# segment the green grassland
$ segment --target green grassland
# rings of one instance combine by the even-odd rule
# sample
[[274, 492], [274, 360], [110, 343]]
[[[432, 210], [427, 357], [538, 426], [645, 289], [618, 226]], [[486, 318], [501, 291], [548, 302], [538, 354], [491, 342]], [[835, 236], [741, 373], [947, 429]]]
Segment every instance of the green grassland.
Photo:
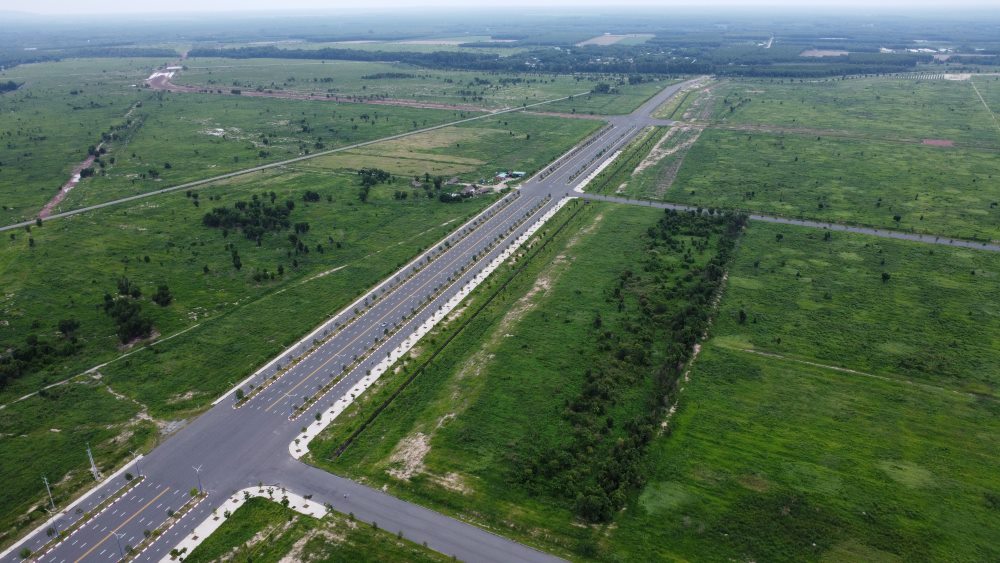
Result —
[[[731, 269], [727, 295], [714, 331], [717, 341], [738, 348], [750, 348], [882, 375], [901, 378], [996, 397], [1000, 384], [1000, 341], [1000, 254], [836, 233], [827, 241], [821, 231], [754, 223], [740, 250], [740, 258]], [[741, 325], [737, 319], [740, 307], [748, 314], [748, 321]], [[883, 284], [881, 272], [888, 272], [892, 278]]]
[[519, 113], [511, 113], [496, 117], [440, 129], [332, 155], [320, 157], [295, 165], [300, 167], [334, 169], [356, 168], [366, 165], [377, 166], [393, 173], [408, 176], [429, 174], [450, 177], [455, 176], [471, 182], [492, 178], [497, 171], [516, 170], [534, 172], [555, 159], [581, 139], [602, 126], [600, 121], [567, 119]]
[[[404, 180], [373, 188], [366, 204], [359, 201], [356, 175], [301, 172], [259, 173], [199, 191], [199, 206], [182, 192], [47, 223], [43, 227], [3, 237], [0, 250], [0, 275], [4, 280], [0, 342], [4, 349], [23, 347], [31, 335], [58, 348], [71, 342], [56, 330], [60, 319], [76, 319], [80, 325], [75, 334], [78, 348], [68, 356], [54, 356], [0, 390], [0, 402], [6, 404], [20, 396], [104, 362], [116, 360], [98, 370], [103, 382], [126, 397], [101, 413], [113, 420], [99, 431], [86, 424], [94, 394], [107, 395], [98, 389], [81, 399], [84, 387], [72, 384], [3, 408], [0, 453], [12, 462], [4, 466], [11, 474], [0, 511], [3, 529], [45, 496], [33, 482], [47, 473], [57, 495], [65, 499], [85, 484], [86, 457], [74, 448], [52, 448], [43, 456], [22, 435], [56, 440], [89, 435], [99, 465], [112, 468], [119, 460], [126, 444], [142, 447], [155, 433], [148, 422], [133, 430], [130, 420], [140, 408], [160, 426], [196, 414], [224, 391], [375, 283], [491, 201], [485, 197], [448, 205], [429, 198], [393, 199], [394, 192], [409, 185]], [[273, 191], [279, 205], [293, 200], [292, 222], [309, 222], [311, 229], [299, 237], [309, 246], [309, 254], [292, 254], [286, 231], [265, 235], [259, 247], [236, 230], [228, 234], [202, 226], [202, 217], [213, 207], [232, 207], [235, 202]], [[143, 291], [139, 302], [160, 338], [177, 336], [151, 346], [120, 347], [113, 320], [100, 309], [104, 293], [116, 293], [116, 280], [124, 274]], [[150, 301], [158, 285], [167, 283], [174, 301], [164, 308]], [[322, 195], [319, 202], [305, 203], [301, 197], [309, 189]], [[241, 257], [242, 269], [234, 268], [230, 243]], [[70, 434], [65, 418], [78, 421], [79, 433]], [[74, 477], [62, 481], [70, 469]]]
[[569, 111], [575, 104], [577, 111], [599, 114], [627, 113], [668, 83], [663, 81], [629, 85], [625, 77], [618, 75], [578, 75], [530, 73], [507, 73], [431, 70], [398, 63], [339, 61], [318, 61], [299, 62], [276, 59], [242, 59], [193, 58], [186, 61], [186, 69], [174, 78], [174, 83], [228, 90], [235, 87], [248, 90], [263, 89], [330, 94], [349, 97], [406, 99], [426, 102], [480, 107], [485, 110], [519, 106], [588, 92], [597, 84], [603, 82], [616, 85], [619, 93], [588, 96], [590, 100], [580, 99], [543, 106], [554, 111]]
[[332, 103], [198, 94], [154, 93], [137, 115], [142, 124], [127, 143], [112, 143], [108, 157], [116, 160], [93, 178], [83, 181], [58, 208], [70, 209], [290, 158], [410, 131], [470, 116], [463, 112]]
[[986, 561], [998, 559], [996, 535], [1000, 520], [996, 474], [1000, 412], [995, 400], [946, 392], [729, 350], [709, 343], [696, 362], [683, 395], [682, 406], [671, 422], [673, 434], [656, 442], [651, 451], [647, 486], [624, 513], [601, 554], [604, 560], [797, 561]]
[[4, 224], [33, 217], [69, 178], [71, 169], [87, 157], [88, 146], [96, 145], [111, 125], [123, 122], [130, 108], [146, 96], [137, 87], [152, 69], [166, 61], [155, 59], [75, 59], [58, 62], [22, 65], [0, 73], [0, 81], [12, 80], [23, 84], [18, 90], [0, 95], [0, 223]]
[[[1000, 432], [996, 391], [1000, 375], [1000, 322], [996, 278], [1000, 265], [996, 254], [836, 233], [828, 241], [816, 230], [752, 223], [742, 242], [710, 340], [691, 370], [670, 435], [657, 440], [651, 451], [647, 486], [629, 506], [609, 540], [602, 544], [601, 558], [609, 560], [819, 560], [828, 561], [993, 560], [998, 557], [996, 535], [1000, 520], [1000, 490], [995, 475]], [[887, 283], [880, 280], [882, 271], [892, 272]]]
[[[314, 463], [515, 538], [566, 555], [588, 554], [603, 526], [585, 524], [587, 505], [591, 482], [630, 465], [622, 456], [622, 445], [631, 442], [632, 423], [648, 414], [652, 397], [661, 398], [653, 372], [682, 345], [646, 314], [675, 316], [689, 306], [684, 289], [714, 254], [711, 249], [717, 235], [678, 236], [675, 242], [688, 251], [646, 245], [647, 230], [653, 230], [662, 211], [600, 204], [572, 204], [554, 217], [526, 252], [540, 252], [529, 260], [523, 254], [492, 276], [454, 316], [427, 338], [398, 369], [352, 406], [310, 446]], [[464, 328], [338, 459], [331, 453], [390, 392], [464, 323]], [[578, 452], [575, 446], [586, 442], [595, 415], [602, 437]], [[574, 411], [597, 388], [598, 404], [579, 412]], [[523, 267], [508, 286], [500, 286], [516, 267]], [[555, 459], [569, 464], [571, 475], [563, 473]], [[600, 378], [608, 372], [616, 374], [609, 382]]]
[[356, 522], [344, 515], [329, 513], [320, 519], [300, 514], [275, 502], [260, 497], [251, 499], [231, 514], [220, 527], [183, 559], [190, 563], [219, 561], [258, 562], [262, 563], [292, 560], [333, 563], [338, 562], [378, 561], [383, 562], [432, 562], [449, 560], [442, 555], [401, 538], [388, 531], [381, 531], [367, 524]]
[[[56, 321], [74, 317], [82, 325], [74, 332], [84, 348], [80, 352], [16, 381], [0, 392], [7, 400], [121, 354], [113, 323], [98, 307], [105, 292], [116, 292], [116, 280], [124, 274], [143, 290], [144, 309], [152, 315], [157, 330], [163, 337], [197, 324], [203, 325], [190, 340], [182, 337], [152, 351], [140, 349], [123, 364], [168, 364], [183, 357], [207, 367], [214, 364], [210, 357], [218, 355], [220, 370], [207, 379], [201, 369], [187, 384], [205, 387], [203, 393], [215, 394], [277, 350], [284, 342], [302, 333], [419, 250], [447, 232], [454, 222], [480, 209], [489, 199], [476, 199], [454, 205], [423, 197], [394, 200], [393, 191], [409, 187], [404, 179], [374, 188], [367, 203], [360, 203], [355, 175], [298, 171], [287, 173], [259, 173], [198, 192], [198, 200], [182, 192], [48, 223], [42, 227], [5, 236], [0, 261], [5, 284], [0, 342], [15, 347], [29, 334], [56, 340]], [[292, 222], [308, 222], [312, 228], [301, 238], [311, 247], [308, 255], [292, 254], [286, 231], [266, 234], [260, 247], [237, 231], [226, 233], [202, 226], [202, 216], [213, 207], [232, 207], [236, 201], [266, 195], [274, 190], [278, 204], [293, 201]], [[256, 325], [261, 340], [246, 346], [249, 351], [281, 334], [282, 338], [258, 353], [214, 350], [209, 343], [218, 323], [231, 331], [242, 310], [255, 310], [277, 326]], [[183, 372], [163, 373], [142, 373], [167, 400], [161, 377], [170, 375], [168, 387], [184, 393]], [[147, 300], [161, 282], [169, 284], [175, 303], [162, 308]], [[292, 305], [316, 291], [328, 298], [325, 304]], [[253, 280], [255, 272], [276, 272], [280, 264], [286, 273], [274, 280]], [[317, 203], [304, 203], [302, 196], [308, 189], [321, 194]], [[178, 354], [173, 350], [198, 343], [200, 353]], [[237, 270], [231, 261], [232, 248], [240, 254], [243, 268]], [[317, 274], [340, 267], [345, 270], [306, 282]], [[275, 319], [270, 307], [290, 312]], [[180, 408], [204, 406], [205, 397]], [[256, 340], [250, 328], [239, 341]]]
[[852, 222], [921, 233], [988, 240], [1000, 238], [1000, 160], [995, 151], [953, 147], [940, 147], [792, 134], [775, 134], [707, 129], [689, 151], [672, 187], [661, 196], [674, 201], [709, 206], [749, 209], [762, 212], [840, 222]]
[[977, 145], [995, 149], [1000, 145], [1000, 134], [969, 81], [896, 79], [892, 78], [854, 78], [845, 80], [831, 79], [808, 82], [776, 79], [767, 81], [729, 81], [717, 90], [715, 116], [724, 123], [778, 126], [790, 128], [825, 129], [850, 132], [878, 138], [920, 140], [925, 138], [950, 140], [960, 144]]

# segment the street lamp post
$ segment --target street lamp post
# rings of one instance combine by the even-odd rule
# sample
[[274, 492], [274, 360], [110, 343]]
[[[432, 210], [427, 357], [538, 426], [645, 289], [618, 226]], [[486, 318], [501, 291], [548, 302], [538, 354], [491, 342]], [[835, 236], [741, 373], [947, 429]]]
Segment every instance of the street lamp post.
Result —
[[142, 473], [140, 464], [139, 462], [140, 456], [134, 450], [130, 452], [135, 456], [135, 462], [137, 475], [138, 477], [142, 477]]
[[124, 532], [120, 534], [115, 532], [111, 532], [115, 536], [121, 559], [124, 560], [124, 552], [120, 541], [121, 537], [125, 536]]
[[204, 492], [200, 478], [200, 471], [202, 470], [203, 466], [204, 465], [200, 465], [196, 467], [191, 467], [195, 470], [198, 480], [199, 493], [203, 493]]

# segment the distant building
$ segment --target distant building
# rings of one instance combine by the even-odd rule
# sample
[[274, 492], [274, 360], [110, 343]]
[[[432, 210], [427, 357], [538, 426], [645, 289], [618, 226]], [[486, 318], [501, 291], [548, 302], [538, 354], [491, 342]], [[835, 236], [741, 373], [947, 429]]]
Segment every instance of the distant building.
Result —
[[515, 171], [511, 172], [511, 176], [518, 178], [524, 177], [527, 173], [523, 171]]

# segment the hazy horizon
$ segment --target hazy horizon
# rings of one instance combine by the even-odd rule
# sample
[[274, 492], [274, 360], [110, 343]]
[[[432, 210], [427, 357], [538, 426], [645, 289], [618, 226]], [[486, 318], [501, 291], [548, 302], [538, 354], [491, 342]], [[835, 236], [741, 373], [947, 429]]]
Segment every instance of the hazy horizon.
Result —
[[339, 6], [320, 0], [285, 0], [278, 9], [271, 0], [174, 0], [166, 8], [163, 3], [146, 0], [111, 0], [90, 4], [67, 0], [37, 0], [29, 6], [0, 12], [47, 16], [90, 14], [94, 15], [120, 14], [267, 13], [286, 13], [361, 14], [389, 11], [448, 11], [452, 13], [501, 12], [517, 9], [528, 9], [534, 12], [545, 12], [551, 10], [585, 10], [589, 12], [606, 8], [619, 12], [624, 9], [663, 12], [679, 10], [689, 13], [729, 10], [741, 12], [778, 9], [800, 13], [817, 12], [831, 12], [852, 15], [895, 13], [939, 13], [956, 15], [960, 11], [972, 12], [995, 9], [995, 0], [956, 0], [945, 6], [934, 0], [882, 0], [875, 5], [871, 1], [857, 0], [816, 0], [805, 5], [799, 0], [766, 0], [756, 1], [720, 0], [673, 0], [666, 2], [655, 0], [628, 0], [622, 3], [612, 3], [606, 0], [511, 0], [499, 5], [474, 5], [458, 0], [429, 0], [418, 4], [396, 0], [370, 0], [362, 6], [355, 5]]

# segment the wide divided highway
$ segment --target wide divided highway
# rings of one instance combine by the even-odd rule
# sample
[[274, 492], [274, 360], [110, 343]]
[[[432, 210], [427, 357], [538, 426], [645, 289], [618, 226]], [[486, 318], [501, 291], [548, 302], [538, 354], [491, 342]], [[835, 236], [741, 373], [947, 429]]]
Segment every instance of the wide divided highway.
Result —
[[[427, 251], [241, 385], [244, 395], [239, 403], [232, 394], [164, 442], [129, 471], [143, 479], [122, 495], [125, 479], [119, 476], [107, 481], [76, 508], [62, 511], [58, 517], [9, 551], [2, 561], [21, 561], [18, 552], [25, 546], [44, 562], [117, 561], [125, 557], [140, 561], [159, 561], [232, 493], [259, 483], [276, 484], [369, 522], [450, 555], [469, 561], [551, 561], [553, 557], [481, 529], [308, 466], [290, 457], [289, 446], [301, 430], [340, 399], [392, 350], [396, 348], [563, 197], [647, 125], [666, 125], [672, 122], [650, 118], [651, 112], [684, 85], [669, 85], [631, 115], [610, 117], [605, 127]], [[146, 539], [147, 531], [159, 530], [184, 505], [187, 511], [160, 535]], [[72, 530], [65, 539], [51, 546], [47, 528]], [[192, 502], [190, 490], [201, 487], [208, 495]], [[81, 526], [72, 527], [96, 509]], [[114, 497], [109, 507], [99, 504]]]

